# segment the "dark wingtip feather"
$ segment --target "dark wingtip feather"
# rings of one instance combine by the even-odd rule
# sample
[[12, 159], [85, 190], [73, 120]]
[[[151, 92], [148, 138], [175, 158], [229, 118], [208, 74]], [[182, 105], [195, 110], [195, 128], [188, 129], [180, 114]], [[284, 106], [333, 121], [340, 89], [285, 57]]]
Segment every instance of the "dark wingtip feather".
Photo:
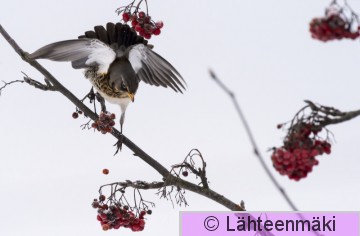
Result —
[[95, 32], [93, 31], [86, 31], [85, 33], [85, 37], [88, 38], [97, 38], [97, 36]]
[[109, 42], [107, 32], [103, 26], [95, 26], [94, 28], [96, 35], [97, 33], [97, 38], [101, 41], [107, 44], [109, 44]]
[[109, 44], [112, 45], [114, 43], [116, 43], [116, 37], [115, 24], [110, 22], [108, 24], [107, 22], [106, 29], [108, 37]]

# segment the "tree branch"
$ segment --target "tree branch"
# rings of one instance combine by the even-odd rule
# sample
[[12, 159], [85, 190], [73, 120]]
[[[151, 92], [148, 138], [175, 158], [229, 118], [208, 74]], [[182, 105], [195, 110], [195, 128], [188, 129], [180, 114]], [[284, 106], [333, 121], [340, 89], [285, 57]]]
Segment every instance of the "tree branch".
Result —
[[31, 78], [23, 72], [22, 72], [24, 75], [24, 82], [25, 82], [30, 85], [33, 86], [38, 89], [45, 91], [57, 91], [57, 88], [54, 86], [45, 78], [45, 83], [47, 84], [43, 84], [39, 82], [38, 81]]
[[[234, 93], [225, 86], [222, 82], [215, 74], [212, 70], [209, 70], [210, 75], [211, 77], [224, 91], [226, 93], [230, 96], [237, 112], [242, 122], [245, 127], [247, 133], [253, 147], [255, 156], [257, 157], [261, 164], [261, 165], [273, 183], [279, 191], [289, 205], [294, 211], [298, 211], [297, 207], [295, 205], [288, 195], [287, 194], [285, 190], [277, 181], [266, 164], [263, 157], [259, 151], [258, 147], [247, 121], [244, 115], [236, 98]], [[312, 231], [314, 235], [319, 236], [321, 236], [318, 232], [314, 231]], [[303, 215], [299, 213], [298, 216], [303, 220], [305, 219]]]
[[313, 112], [321, 113], [325, 115], [326, 116], [320, 116], [319, 114], [319, 124], [323, 127], [329, 125], [341, 123], [352, 119], [355, 118], [360, 115], [360, 110], [358, 110], [347, 112], [343, 112], [339, 110], [332, 107], [329, 107], [316, 104], [308, 100], [303, 101], [307, 103], [310, 108]]
[[26, 81], [22, 80], [16, 80], [8, 82], [2, 81], [4, 84], [1, 88], [0, 86], [0, 96], [1, 94], [3, 90], [3, 89], [12, 84], [17, 83], [23, 83]]
[[127, 187], [131, 187], [137, 189], [141, 189], [145, 190], [150, 189], [157, 189], [161, 188], [165, 186], [165, 182], [160, 182], [154, 181], [154, 182], [136, 181], [130, 181], [128, 180], [124, 182], [118, 182], [107, 184], [100, 186], [100, 189], [107, 186], [118, 185], [119, 185], [126, 188]]
[[236, 98], [234, 93], [224, 85], [222, 81], [216, 76], [214, 72], [210, 69], [209, 72], [211, 77], [219, 86], [231, 99], [240, 118], [245, 128], [247, 134], [253, 147], [253, 150], [255, 155], [258, 159], [259, 160], [261, 165], [265, 171], [268, 176], [279, 191], [291, 208], [292, 210], [297, 211], [298, 211], [297, 207], [295, 205], [288, 195], [287, 194], [285, 190], [278, 182], [275, 178], [266, 164], [263, 157], [259, 151], [259, 149], [251, 130], [249, 125], [244, 115]]
[[[210, 189], [205, 189], [189, 182], [173, 176], [167, 169], [154, 159], [146, 153], [134, 143], [129, 139], [114, 128], [113, 128], [111, 134], [116, 138], [123, 141], [123, 144], [127, 146], [137, 156], [153, 168], [162, 175], [166, 182], [199, 194], [204, 196], [215, 201], [233, 211], [241, 211], [245, 210], [244, 208], [221, 195]], [[42, 66], [36, 61], [27, 57], [28, 53], [22, 50], [19, 46], [10, 36], [0, 24], [0, 32], [7, 41], [20, 56], [21, 58], [32, 66], [45, 76], [46, 79], [51, 82], [54, 87], [67, 98], [87, 116], [93, 120], [98, 119], [98, 115], [93, 112], [65, 87], [52, 75]]]

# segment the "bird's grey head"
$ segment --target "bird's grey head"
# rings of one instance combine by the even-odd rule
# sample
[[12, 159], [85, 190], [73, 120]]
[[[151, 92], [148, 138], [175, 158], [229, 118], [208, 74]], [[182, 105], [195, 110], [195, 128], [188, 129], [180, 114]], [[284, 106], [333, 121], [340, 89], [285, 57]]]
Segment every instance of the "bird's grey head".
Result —
[[127, 58], [121, 57], [122, 58], [117, 58], [110, 66], [109, 70], [110, 80], [110, 84], [113, 84], [114, 87], [128, 94], [132, 101], [134, 101], [134, 97], [136, 92], [138, 88], [139, 82], [138, 78], [133, 68]]

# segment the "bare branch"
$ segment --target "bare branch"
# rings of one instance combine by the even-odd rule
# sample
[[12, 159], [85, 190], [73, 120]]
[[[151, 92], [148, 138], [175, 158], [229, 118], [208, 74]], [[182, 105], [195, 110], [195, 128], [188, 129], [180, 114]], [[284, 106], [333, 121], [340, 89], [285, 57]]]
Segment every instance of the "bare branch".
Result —
[[50, 81], [45, 78], [44, 80], [46, 84], [43, 84], [39, 82], [38, 81], [31, 78], [23, 72], [22, 72], [24, 75], [24, 81], [28, 84], [38, 89], [45, 91], [57, 91], [56, 87], [51, 84]]
[[118, 185], [124, 187], [131, 187], [137, 189], [141, 189], [145, 190], [150, 189], [157, 189], [161, 188], [166, 184], [163, 182], [159, 182], [153, 181], [155, 182], [136, 181], [130, 181], [128, 180], [124, 182], [116, 182], [108, 184], [103, 185], [99, 188], [107, 187], [105, 186]]
[[12, 84], [17, 83], [23, 83], [26, 81], [22, 80], [16, 80], [8, 82], [2, 81], [4, 84], [1, 88], [0, 86], [0, 96], [4, 88]]
[[226, 87], [223, 83], [215, 74], [212, 70], [209, 70], [210, 75], [213, 80], [222, 88], [225, 93], [229, 95], [242, 122], [253, 147], [254, 153], [260, 162], [261, 165], [265, 171], [268, 176], [279, 191], [291, 208], [292, 210], [297, 211], [298, 211], [297, 207], [295, 205], [288, 195], [287, 194], [285, 190], [279, 183], [275, 178], [266, 164], [263, 157], [259, 151], [258, 146], [255, 140], [249, 125], [244, 115], [236, 98], [234, 93]]
[[[297, 207], [295, 205], [288, 195], [287, 194], [285, 190], [277, 181], [266, 165], [264, 159], [259, 151], [258, 147], [256, 143], [253, 135], [245, 117], [243, 114], [238, 102], [235, 97], [234, 93], [227, 88], [220, 80], [215, 74], [212, 70], [210, 70], [210, 74], [211, 76], [214, 80], [231, 98], [238, 114], [244, 126], [254, 149], [254, 152], [259, 161], [260, 161], [261, 165], [273, 183], [279, 191], [289, 205], [294, 211], [298, 211]], [[313, 231], [312, 231], [316, 236], [320, 236], [319, 232]], [[303, 215], [299, 213], [299, 218], [304, 219]], [[244, 207], [241, 203], [240, 205]]]
[[317, 104], [314, 103], [308, 100], [303, 101], [308, 104], [308, 105], [312, 111], [317, 113], [317, 118], [320, 126], [324, 127], [328, 125], [341, 123], [352, 119], [355, 118], [360, 115], [360, 110], [358, 110], [347, 112], [343, 112], [337, 109], [332, 107], [324, 106]]
[[24, 82], [38, 89], [45, 91], [56, 91], [56, 87], [51, 84], [46, 78], [44, 80], [46, 84], [43, 84], [31, 78], [26, 74], [23, 72], [21, 73], [24, 75], [23, 80], [16, 80], [9, 82], [1, 81], [5, 84], [1, 87], [0, 88], [0, 96], [2, 91], [2, 90], [9, 85], [13, 84], [14, 83], [24, 83]]

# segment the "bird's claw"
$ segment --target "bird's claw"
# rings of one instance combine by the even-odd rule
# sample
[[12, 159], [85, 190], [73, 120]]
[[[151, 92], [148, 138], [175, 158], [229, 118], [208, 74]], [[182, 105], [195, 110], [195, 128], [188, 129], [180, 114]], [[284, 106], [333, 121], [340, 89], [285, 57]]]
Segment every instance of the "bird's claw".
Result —
[[121, 133], [120, 139], [119, 137], [118, 141], [113, 145], [117, 147], [116, 151], [114, 155], [115, 156], [118, 152], [122, 150], [123, 140], [123, 136]]

